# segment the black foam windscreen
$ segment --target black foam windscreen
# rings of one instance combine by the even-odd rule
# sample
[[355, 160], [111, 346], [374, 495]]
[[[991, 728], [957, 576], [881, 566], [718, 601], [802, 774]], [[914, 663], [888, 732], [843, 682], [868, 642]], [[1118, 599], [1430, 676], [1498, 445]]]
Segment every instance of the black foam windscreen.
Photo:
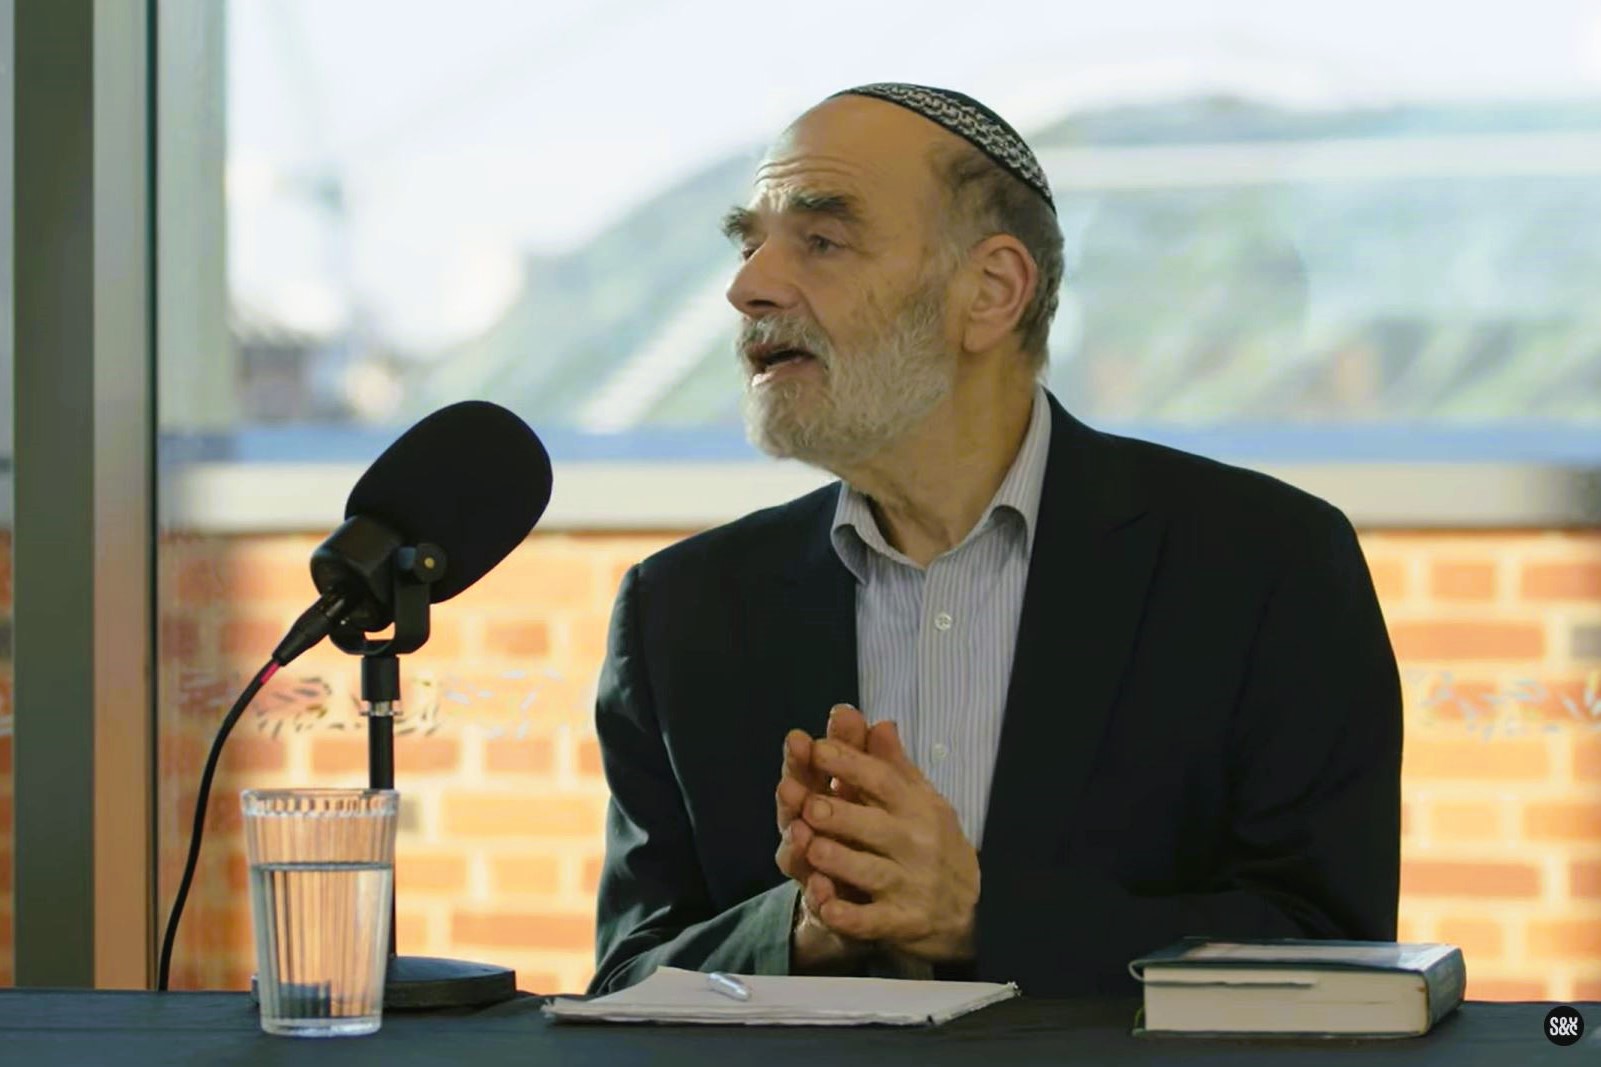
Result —
[[431, 586], [431, 601], [445, 601], [465, 590], [500, 562], [529, 534], [547, 507], [553, 485], [549, 456], [535, 432], [511, 411], [487, 401], [465, 401], [445, 407], [419, 421], [391, 444], [372, 464], [350, 492], [345, 517], [364, 516], [384, 523], [410, 545], [426, 542], [436, 545], [445, 553], [445, 575]]

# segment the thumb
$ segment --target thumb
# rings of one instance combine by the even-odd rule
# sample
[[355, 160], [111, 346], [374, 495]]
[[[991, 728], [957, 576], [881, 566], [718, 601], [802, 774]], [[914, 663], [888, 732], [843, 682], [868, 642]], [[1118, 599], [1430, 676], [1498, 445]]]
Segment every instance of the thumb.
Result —
[[859, 710], [848, 704], [837, 704], [831, 710], [826, 729], [826, 736], [847, 746], [859, 750], [865, 750], [868, 729], [865, 718]]

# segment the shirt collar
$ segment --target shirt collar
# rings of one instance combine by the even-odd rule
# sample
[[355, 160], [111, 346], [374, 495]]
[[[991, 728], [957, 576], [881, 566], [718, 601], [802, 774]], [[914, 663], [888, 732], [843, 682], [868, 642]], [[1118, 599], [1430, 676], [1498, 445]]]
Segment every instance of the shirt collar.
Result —
[[[1002, 516], [1011, 516], [1021, 527], [1026, 552], [1031, 555], [1049, 450], [1051, 427], [1051, 411], [1044, 385], [1037, 384], [1028, 428], [1018, 452], [990, 504], [962, 543], [966, 543], [993, 518], [1000, 522]], [[912, 565], [910, 560], [887, 543], [879, 529], [866, 496], [847, 484], [841, 483], [831, 534], [836, 554], [861, 584], [868, 580], [868, 550], [895, 561]]]

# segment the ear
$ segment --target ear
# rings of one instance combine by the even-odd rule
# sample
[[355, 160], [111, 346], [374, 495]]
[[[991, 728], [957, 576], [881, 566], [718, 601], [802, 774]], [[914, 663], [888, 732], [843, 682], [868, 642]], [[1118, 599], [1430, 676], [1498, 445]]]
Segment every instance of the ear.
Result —
[[1007, 341], [1012, 335], [1038, 284], [1038, 269], [1028, 251], [1016, 237], [1006, 234], [995, 234], [972, 247], [968, 257], [969, 280], [973, 296], [968, 305], [963, 334], [963, 349], [972, 352], [987, 351]]

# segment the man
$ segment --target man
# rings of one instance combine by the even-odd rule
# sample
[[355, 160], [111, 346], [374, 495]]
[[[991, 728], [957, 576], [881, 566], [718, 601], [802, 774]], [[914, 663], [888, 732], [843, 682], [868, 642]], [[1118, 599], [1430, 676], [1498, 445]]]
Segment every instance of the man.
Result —
[[1394, 939], [1398, 886], [1400, 707], [1398, 674], [1368, 572], [1349, 522], [1334, 507], [1267, 477], [1082, 426], [1040, 384], [1062, 268], [1062, 242], [1047, 182], [1021, 138], [987, 108], [948, 90], [882, 83], [831, 96], [785, 131], [757, 172], [753, 198], [725, 220], [743, 261], [727, 295], [743, 318], [739, 349], [750, 435], [766, 451], [831, 470], [839, 483], [672, 546], [628, 571], [617, 598], [595, 719], [612, 796], [599, 898], [597, 991], [621, 989], [662, 965], [752, 973], [930, 974], [1016, 982], [1030, 995], [1131, 992], [1128, 960], [1181, 936]]

